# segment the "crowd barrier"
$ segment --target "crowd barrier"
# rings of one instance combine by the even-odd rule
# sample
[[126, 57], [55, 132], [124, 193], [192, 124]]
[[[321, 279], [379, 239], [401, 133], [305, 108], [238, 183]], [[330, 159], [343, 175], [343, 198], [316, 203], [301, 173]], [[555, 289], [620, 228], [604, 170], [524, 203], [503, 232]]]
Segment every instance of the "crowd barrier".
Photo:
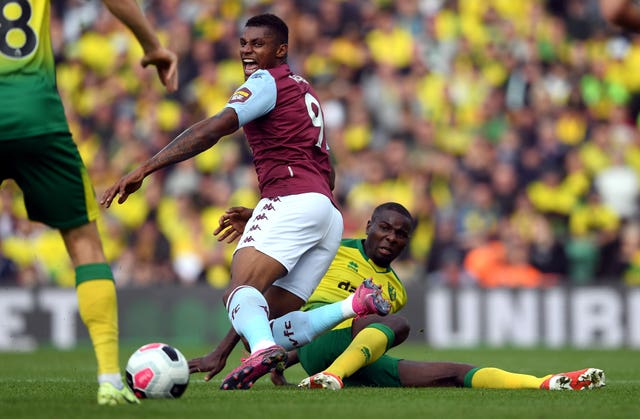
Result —
[[[408, 341], [421, 342], [434, 348], [515, 347], [635, 348], [640, 350], [640, 288], [605, 286], [561, 287], [539, 289], [465, 289], [429, 288], [420, 283], [412, 283], [407, 286], [410, 301], [402, 312], [413, 326]], [[222, 291], [204, 285], [189, 287], [122, 288], [118, 290], [121, 342], [137, 342], [164, 341], [176, 344], [215, 344], [225, 335], [230, 325], [222, 305]], [[30, 351], [44, 345], [67, 350], [88, 341], [88, 335], [78, 315], [75, 290], [63, 288], [34, 288], [0, 287], [0, 351]]]

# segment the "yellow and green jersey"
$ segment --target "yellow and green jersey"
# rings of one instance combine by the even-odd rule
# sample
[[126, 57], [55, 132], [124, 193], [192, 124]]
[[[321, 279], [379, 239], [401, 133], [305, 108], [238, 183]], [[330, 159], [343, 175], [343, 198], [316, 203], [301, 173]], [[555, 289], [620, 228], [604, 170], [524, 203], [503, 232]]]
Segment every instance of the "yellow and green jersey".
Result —
[[69, 131], [62, 103], [56, 85], [55, 65], [50, 34], [50, 0], [0, 0], [0, 110], [0, 140], [16, 139], [35, 136], [46, 133]]
[[[391, 302], [392, 307], [391, 312], [397, 312], [407, 303], [407, 294], [404, 286], [392, 268], [385, 268], [377, 266], [365, 253], [362, 239], [343, 239], [335, 257], [324, 277], [305, 305], [301, 310], [307, 310], [318, 306], [343, 300], [347, 298], [365, 279], [371, 277], [374, 283], [382, 287], [383, 296]], [[351, 326], [351, 319], [340, 324], [335, 328], [341, 328]]]

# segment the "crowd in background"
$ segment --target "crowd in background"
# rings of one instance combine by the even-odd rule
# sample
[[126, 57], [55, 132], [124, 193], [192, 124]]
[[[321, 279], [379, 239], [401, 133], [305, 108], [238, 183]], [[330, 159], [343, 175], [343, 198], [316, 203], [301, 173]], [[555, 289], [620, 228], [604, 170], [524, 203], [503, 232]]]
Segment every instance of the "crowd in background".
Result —
[[[52, 35], [58, 62], [58, 82], [73, 133], [98, 195], [125, 173], [159, 150], [186, 127], [219, 111], [243, 79], [237, 39], [248, 16], [267, 11], [281, 16], [290, 26], [289, 65], [311, 82], [322, 100], [326, 134], [336, 161], [336, 196], [343, 210], [346, 237], [362, 235], [373, 206], [392, 200], [407, 206], [417, 223], [410, 248], [395, 267], [405, 280], [425, 281], [433, 285], [496, 287], [536, 287], [557, 284], [640, 284], [640, 220], [638, 216], [640, 161], [640, 37], [614, 29], [601, 19], [595, 0], [368, 0], [352, 1], [330, 0], [148, 0], [142, 4], [165, 44], [180, 56], [180, 91], [166, 95], [151, 71], [132, 64], [143, 56], [129, 34], [98, 1], [69, 0], [53, 2]], [[232, 205], [253, 206], [259, 200], [251, 157], [240, 132], [223, 140], [215, 149], [153, 175], [125, 204], [101, 211], [99, 226], [118, 286], [206, 283], [223, 288], [229, 280], [229, 263], [234, 246], [219, 242], [211, 235], [223, 210]], [[57, 232], [27, 220], [19, 189], [7, 181], [0, 190], [0, 284], [74, 286], [74, 274]]]

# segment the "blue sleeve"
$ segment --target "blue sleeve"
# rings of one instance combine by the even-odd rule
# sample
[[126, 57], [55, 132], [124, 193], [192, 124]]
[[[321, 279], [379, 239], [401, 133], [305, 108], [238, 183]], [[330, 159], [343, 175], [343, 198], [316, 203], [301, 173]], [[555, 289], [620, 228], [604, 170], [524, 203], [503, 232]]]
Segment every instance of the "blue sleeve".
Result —
[[248, 80], [236, 90], [229, 100], [226, 106], [235, 109], [238, 118], [240, 128], [246, 123], [265, 115], [271, 111], [275, 106], [277, 94], [276, 82], [272, 75], [266, 70], [258, 70], [250, 76]]

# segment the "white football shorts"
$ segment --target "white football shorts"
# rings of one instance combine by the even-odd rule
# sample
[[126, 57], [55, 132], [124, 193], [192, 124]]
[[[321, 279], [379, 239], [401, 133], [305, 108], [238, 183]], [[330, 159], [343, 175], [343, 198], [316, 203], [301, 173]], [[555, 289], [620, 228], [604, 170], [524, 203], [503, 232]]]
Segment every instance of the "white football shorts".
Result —
[[247, 247], [252, 247], [280, 262], [289, 271], [286, 276], [277, 280], [274, 284], [292, 293], [305, 301], [310, 297], [332, 262], [338, 249], [343, 231], [343, 219], [340, 212], [325, 195], [318, 193], [304, 193], [273, 198], [263, 198], [257, 204], [236, 249]]

